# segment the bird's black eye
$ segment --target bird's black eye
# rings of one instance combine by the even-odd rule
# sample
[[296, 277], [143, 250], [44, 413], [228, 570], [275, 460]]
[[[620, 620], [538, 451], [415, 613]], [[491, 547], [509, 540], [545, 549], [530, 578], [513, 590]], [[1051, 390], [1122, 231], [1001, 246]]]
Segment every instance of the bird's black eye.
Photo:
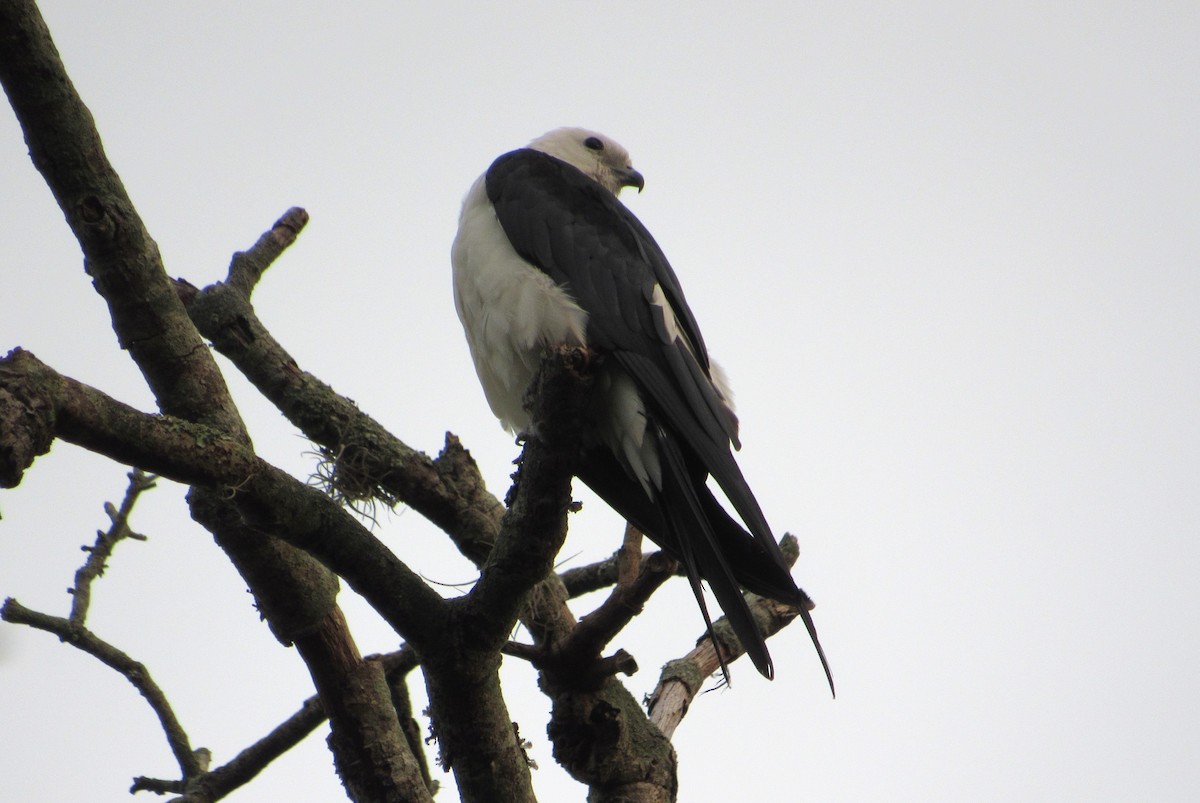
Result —
[[589, 149], [596, 151], [602, 151], [604, 147], [602, 140], [594, 136], [590, 136], [585, 139], [583, 144]]

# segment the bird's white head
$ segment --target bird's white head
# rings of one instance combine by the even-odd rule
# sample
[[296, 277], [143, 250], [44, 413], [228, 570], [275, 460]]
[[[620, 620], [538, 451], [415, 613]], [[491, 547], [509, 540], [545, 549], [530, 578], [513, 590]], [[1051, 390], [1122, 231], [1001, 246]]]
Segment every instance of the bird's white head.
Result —
[[624, 187], [636, 187], [640, 193], [644, 186], [644, 177], [632, 167], [629, 155], [625, 148], [610, 138], [596, 132], [576, 127], [565, 127], [551, 131], [532, 141], [527, 147], [546, 153], [575, 167], [616, 195]]

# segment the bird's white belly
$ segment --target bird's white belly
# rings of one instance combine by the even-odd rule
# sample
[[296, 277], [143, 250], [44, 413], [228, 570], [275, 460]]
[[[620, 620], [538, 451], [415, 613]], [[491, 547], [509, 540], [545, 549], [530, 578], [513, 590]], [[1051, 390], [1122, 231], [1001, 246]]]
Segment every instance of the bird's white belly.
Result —
[[548, 345], [586, 345], [586, 312], [551, 278], [524, 260], [513, 250], [488, 201], [482, 176], [466, 195], [458, 232], [452, 248], [453, 281], [455, 302], [477, 372], [489, 404], [504, 427], [517, 434], [529, 430], [530, 420], [522, 399]]
[[[467, 194], [452, 251], [454, 298], [477, 372], [490, 407], [505, 428], [516, 434], [528, 432], [531, 424], [523, 399], [548, 346], [563, 344], [586, 346], [587, 313], [550, 277], [524, 260], [513, 250], [487, 198], [482, 176]], [[594, 417], [584, 439], [607, 446], [630, 474], [653, 496], [652, 488], [661, 488], [661, 464], [652, 439], [647, 438], [645, 405], [633, 381], [615, 362], [603, 365], [597, 374], [592, 407]]]

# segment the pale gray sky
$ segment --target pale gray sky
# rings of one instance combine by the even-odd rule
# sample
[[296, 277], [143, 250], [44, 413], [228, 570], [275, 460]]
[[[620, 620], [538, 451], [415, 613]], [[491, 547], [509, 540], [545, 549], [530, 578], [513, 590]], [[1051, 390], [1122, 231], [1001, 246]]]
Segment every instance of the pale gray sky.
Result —
[[[262, 319], [302, 363], [418, 448], [436, 452], [447, 428], [461, 436], [501, 495], [516, 448], [493, 421], [476, 382], [450, 297], [448, 253], [462, 193], [495, 156], [561, 124], [594, 127], [624, 143], [648, 181], [645, 193], [626, 198], [672, 259], [710, 346], [733, 380], [743, 424], [742, 466], [774, 527], [800, 536], [799, 581], [819, 603], [815, 616], [840, 688], [831, 702], [805, 634], [794, 628], [771, 642], [779, 679], [770, 684], [739, 664], [733, 688], [702, 696], [679, 731], [681, 800], [831, 801], [1190, 800], [1200, 785], [1200, 624], [1193, 597], [1200, 560], [1200, 159], [1200, 7], [1194, 3], [788, 4], [444, 4], [405, 12], [397, 4], [46, 2], [42, 5], [65, 61], [173, 275], [205, 285], [292, 204], [306, 207], [314, 218], [296, 245], [269, 273], [254, 298]], [[311, 688], [300, 660], [271, 639], [232, 568], [186, 513], [180, 488], [165, 482], [134, 515], [149, 543], [124, 543], [94, 593], [92, 628], [145, 663], [170, 695], [191, 738], [224, 761], [293, 711]], [[124, 680], [45, 634], [0, 626], [0, 798], [13, 801], [122, 800], [133, 775], [171, 775], [174, 765], [148, 709]], [[154, 403], [116, 341], [60, 213], [32, 166], [8, 108], [0, 116], [0, 351], [22, 345], [58, 369], [148, 411]], [[61, 443], [0, 501], [0, 594], [63, 615], [72, 572], [125, 482], [122, 468]], [[659, 664], [686, 651], [702, 627], [686, 587], [677, 583], [620, 640], [644, 669], [628, 683], [636, 695], [652, 689]], [[230, 800], [343, 800], [320, 735]], [[510, 667], [509, 702], [540, 768], [533, 777], [543, 800], [583, 800], [583, 791], [556, 768], [544, 730], [546, 706], [525, 666]], [[416, 513], [382, 516], [378, 534], [432, 581], [463, 583], [472, 571]], [[228, 370], [260, 451], [300, 477], [312, 470], [306, 441]], [[610, 554], [621, 534], [617, 519], [584, 491], [564, 559], [573, 566]], [[341, 595], [363, 651], [392, 649], [396, 639], [349, 590]]]

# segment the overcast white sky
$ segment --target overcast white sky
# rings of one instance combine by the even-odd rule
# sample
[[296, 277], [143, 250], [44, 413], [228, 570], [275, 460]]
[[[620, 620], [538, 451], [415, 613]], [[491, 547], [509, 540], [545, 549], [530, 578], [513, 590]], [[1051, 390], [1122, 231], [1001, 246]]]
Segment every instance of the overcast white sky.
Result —
[[[418, 448], [436, 452], [447, 429], [458, 432], [502, 495], [515, 448], [488, 413], [451, 304], [448, 253], [462, 193], [495, 156], [559, 125], [587, 125], [622, 141], [647, 179], [645, 193], [625, 198], [671, 257], [712, 350], [732, 375], [743, 423], [742, 465], [772, 524], [801, 538], [797, 578], [819, 603], [815, 615], [839, 685], [831, 702], [807, 638], [795, 627], [771, 642], [779, 678], [771, 684], [736, 664], [734, 688], [702, 696], [678, 733], [682, 800], [828, 801], [1193, 800], [1200, 785], [1200, 623], [1194, 600], [1200, 560], [1200, 158], [1200, 6], [1194, 3], [816, 4], [634, 3], [446, 4], [405, 11], [398, 4], [46, 2], [42, 4], [64, 59], [173, 275], [206, 285], [290, 205], [305, 206], [314, 218], [296, 245], [269, 273], [254, 298], [262, 319], [302, 363]], [[301, 661], [270, 638], [235, 572], [182, 506], [183, 489], [163, 482], [133, 517], [150, 542], [123, 544], [94, 593], [92, 628], [145, 663], [170, 696], [191, 738], [222, 763], [294, 710], [311, 688]], [[175, 767], [148, 709], [123, 679], [47, 635], [0, 626], [0, 798], [7, 801], [123, 800], [133, 775], [171, 775]], [[0, 114], [0, 351], [20, 344], [56, 368], [148, 411], [154, 402], [114, 337], [74, 243], [6, 108]], [[0, 500], [0, 595], [64, 616], [72, 573], [125, 483], [123, 468], [61, 443]], [[702, 626], [685, 586], [678, 582], [620, 639], [644, 669], [628, 683], [638, 696], [653, 687], [659, 664], [688, 650]], [[242, 803], [343, 799], [321, 733], [230, 799]], [[535, 785], [544, 801], [582, 800], [585, 793], [555, 766], [544, 731], [546, 704], [522, 666], [509, 668], [509, 702], [538, 763]], [[379, 536], [434, 582], [464, 583], [473, 572], [418, 515], [401, 511], [380, 518]], [[300, 477], [312, 471], [308, 443], [228, 370], [260, 451]], [[619, 544], [620, 522], [582, 490], [565, 564], [601, 559]], [[363, 652], [393, 649], [396, 639], [349, 590], [341, 598]]]

